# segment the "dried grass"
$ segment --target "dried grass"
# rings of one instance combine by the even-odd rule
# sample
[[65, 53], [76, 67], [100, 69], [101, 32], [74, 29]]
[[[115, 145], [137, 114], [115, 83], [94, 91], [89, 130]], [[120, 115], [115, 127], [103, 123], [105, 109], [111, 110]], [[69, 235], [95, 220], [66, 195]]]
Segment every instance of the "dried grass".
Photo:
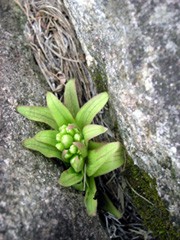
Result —
[[[95, 94], [95, 90], [89, 80], [90, 76], [87, 69], [85, 58], [75, 32], [73, 28], [67, 12], [61, 0], [54, 0], [54, 3], [44, 0], [39, 1], [37, 0], [14, 0], [19, 6], [27, 17], [27, 23], [25, 29], [26, 38], [33, 51], [35, 59], [51, 89], [55, 93], [61, 93], [67, 80], [71, 78], [75, 78], [78, 90], [78, 95], [80, 103], [88, 100]], [[86, 94], [82, 95], [85, 90]]]

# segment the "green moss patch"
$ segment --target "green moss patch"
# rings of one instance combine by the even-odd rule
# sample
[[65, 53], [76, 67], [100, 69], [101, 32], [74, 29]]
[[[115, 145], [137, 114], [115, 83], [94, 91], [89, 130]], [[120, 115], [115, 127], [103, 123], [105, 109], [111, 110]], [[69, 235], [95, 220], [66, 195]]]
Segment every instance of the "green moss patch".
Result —
[[97, 66], [93, 66], [90, 70], [91, 71], [91, 75], [98, 91], [100, 92], [105, 91], [107, 91], [107, 77], [105, 71], [105, 66], [101, 65], [102, 66], [98, 65]]
[[134, 165], [132, 159], [128, 158], [125, 172], [125, 176], [129, 183], [129, 193], [136, 208], [140, 215], [143, 220], [144, 224], [148, 229], [150, 231], [152, 231], [154, 237], [161, 240], [168, 240], [166, 239], [175, 240], [180, 239], [180, 232], [171, 224], [170, 220], [170, 216], [168, 211], [166, 208], [165, 204], [159, 196], [156, 189], [156, 180], [151, 178], [146, 172], [140, 169], [135, 165]]

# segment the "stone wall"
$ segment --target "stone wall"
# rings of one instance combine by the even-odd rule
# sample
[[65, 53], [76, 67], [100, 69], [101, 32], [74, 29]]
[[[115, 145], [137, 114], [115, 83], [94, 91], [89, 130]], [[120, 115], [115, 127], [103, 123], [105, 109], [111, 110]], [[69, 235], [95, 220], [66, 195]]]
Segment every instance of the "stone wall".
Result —
[[86, 1], [76, 0], [63, 0], [68, 10], [79, 39], [86, 54], [86, 59], [92, 72], [94, 68], [99, 68], [107, 78], [107, 87], [111, 97], [111, 103], [116, 113], [120, 133], [128, 152], [136, 164], [157, 180], [158, 192], [161, 197], [168, 203], [168, 208], [177, 223], [180, 215], [179, 195], [180, 191], [180, 147], [179, 143], [180, 135], [179, 111], [180, 107], [178, 100], [180, 93], [180, 80], [178, 55], [179, 51], [179, 30], [180, 6], [179, 1], [170, 0], [166, 1], [155, 0], [140, 1], [92, 0]]
[[22, 17], [22, 13], [18, 7], [12, 1], [0, 0], [0, 82], [1, 86], [0, 103], [1, 112], [0, 137], [0, 153], [1, 157], [0, 166], [0, 240], [35, 240], [39, 239], [48, 240], [97, 239], [108, 239], [101, 226], [97, 217], [92, 218], [88, 217], [83, 203], [84, 199], [80, 193], [73, 190], [62, 187], [57, 183], [63, 166], [45, 158], [39, 154], [24, 149], [21, 143], [23, 139], [33, 136], [37, 132], [42, 129], [42, 125], [29, 121], [16, 112], [16, 107], [18, 104], [37, 105], [45, 105], [45, 93], [50, 90], [47, 83], [38, 71], [31, 54], [30, 49], [25, 42], [22, 31], [26, 20]]

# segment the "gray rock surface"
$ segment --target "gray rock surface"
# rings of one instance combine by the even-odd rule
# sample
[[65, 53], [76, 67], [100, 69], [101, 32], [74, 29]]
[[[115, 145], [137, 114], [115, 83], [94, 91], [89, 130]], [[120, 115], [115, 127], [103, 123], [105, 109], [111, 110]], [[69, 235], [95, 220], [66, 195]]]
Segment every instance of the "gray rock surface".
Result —
[[77, 0], [65, 0], [64, 2], [68, 10], [80, 41], [85, 52], [90, 68], [94, 69], [95, 64], [107, 77], [107, 85], [111, 98], [111, 103], [114, 108], [116, 113], [121, 136], [128, 151], [137, 165], [147, 171], [151, 176], [156, 178], [158, 187], [158, 193], [168, 204], [168, 208], [177, 223], [180, 215], [180, 204], [179, 200], [180, 194], [180, 125], [179, 116], [180, 106], [178, 101], [180, 93], [179, 55], [180, 20], [180, 2], [172, 0], [164, 1], [156, 0], [138, 1], [128, 0], [124, 1], [108, 0], [91, 0], [87, 1]]
[[37, 72], [32, 67], [34, 64], [29, 48], [25, 45], [21, 25], [23, 21], [20, 10], [14, 5], [12, 1], [0, 0], [0, 77], [1, 91], [0, 100], [1, 112], [0, 135], [0, 197], [0, 240], [34, 240], [41, 239], [45, 240], [102, 239], [107, 239], [97, 217], [93, 218], [88, 217], [83, 203], [83, 196], [79, 193], [67, 188], [60, 187], [57, 182], [62, 169], [50, 160], [46, 159], [39, 154], [24, 149], [21, 144], [22, 140], [33, 135], [42, 128], [41, 124], [34, 123], [25, 119], [16, 112], [16, 108], [17, 104], [40, 105], [45, 104], [44, 95], [49, 88], [45, 81], [40, 78]]

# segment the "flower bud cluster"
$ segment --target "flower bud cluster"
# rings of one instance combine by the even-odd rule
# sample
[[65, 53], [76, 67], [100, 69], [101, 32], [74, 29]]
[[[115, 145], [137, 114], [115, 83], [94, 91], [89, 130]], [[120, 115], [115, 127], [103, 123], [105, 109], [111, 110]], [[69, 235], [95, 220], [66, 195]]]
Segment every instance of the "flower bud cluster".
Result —
[[60, 151], [62, 152], [62, 156], [64, 160], [64, 161], [69, 162], [76, 172], [80, 172], [83, 168], [84, 164], [84, 160], [82, 156], [81, 152], [78, 148], [78, 142], [84, 143], [84, 139], [82, 134], [81, 133], [78, 128], [74, 127], [76, 126], [72, 124], [67, 124], [69, 125], [64, 125], [59, 128], [59, 132], [56, 136], [56, 140], [58, 143], [56, 144], [56, 148]]

